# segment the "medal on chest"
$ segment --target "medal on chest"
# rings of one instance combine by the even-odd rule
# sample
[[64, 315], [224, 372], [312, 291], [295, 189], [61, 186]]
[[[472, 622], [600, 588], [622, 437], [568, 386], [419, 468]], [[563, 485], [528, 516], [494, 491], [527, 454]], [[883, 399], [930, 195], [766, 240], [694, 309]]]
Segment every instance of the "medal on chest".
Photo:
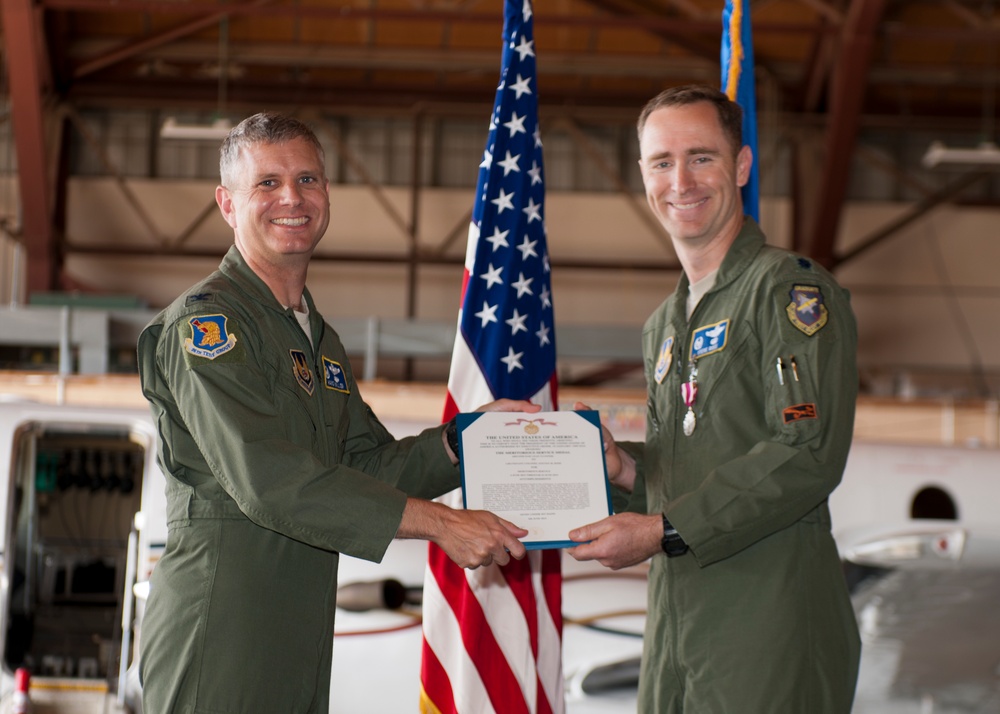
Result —
[[683, 433], [687, 436], [692, 436], [697, 424], [695, 413], [693, 409], [696, 400], [698, 389], [697, 375], [698, 373], [696, 362], [691, 361], [689, 377], [688, 381], [681, 384], [681, 392], [684, 403], [688, 408], [682, 423]]
[[681, 384], [681, 396], [687, 409], [682, 422], [682, 427], [684, 435], [689, 437], [694, 433], [697, 423], [694, 407], [698, 393], [698, 362], [704, 357], [722, 352], [725, 348], [728, 341], [728, 330], [731, 320], [728, 318], [722, 321], [702, 326], [693, 331], [688, 365], [689, 369], [689, 377], [687, 381]]

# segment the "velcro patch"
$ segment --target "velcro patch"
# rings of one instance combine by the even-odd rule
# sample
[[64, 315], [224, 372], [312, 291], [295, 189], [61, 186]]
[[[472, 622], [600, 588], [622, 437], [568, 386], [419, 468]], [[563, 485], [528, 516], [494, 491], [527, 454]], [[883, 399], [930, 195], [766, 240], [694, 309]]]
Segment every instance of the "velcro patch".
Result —
[[815, 403], [804, 403], [788, 407], [782, 411], [783, 422], [787, 424], [809, 419], [818, 419], [818, 413]]
[[807, 335], [811, 336], [821, 329], [828, 322], [828, 311], [824, 303], [824, 298], [818, 286], [796, 285], [790, 292], [791, 301], [786, 308], [787, 315], [791, 323], [798, 329]]
[[296, 349], [290, 349], [289, 352], [292, 362], [293, 373], [298, 384], [305, 392], [311, 396], [315, 389], [315, 383], [311, 369], [310, 370], [308, 359], [303, 351]]
[[692, 338], [690, 360], [694, 361], [711, 354], [721, 352], [726, 346], [728, 335], [729, 318], [720, 322], [700, 327], [693, 332]]
[[661, 346], [654, 376], [657, 383], [661, 385], [672, 364], [672, 348], [674, 341], [674, 336], [667, 337]]
[[346, 380], [346, 376], [342, 364], [323, 356], [322, 361], [324, 372], [326, 388], [348, 394], [350, 393]]
[[190, 329], [190, 336], [184, 340], [184, 348], [186, 352], [194, 356], [212, 360], [233, 350], [237, 344], [237, 335], [228, 329], [228, 318], [221, 314], [193, 316], [186, 321], [187, 329], [183, 325], [181, 330]]

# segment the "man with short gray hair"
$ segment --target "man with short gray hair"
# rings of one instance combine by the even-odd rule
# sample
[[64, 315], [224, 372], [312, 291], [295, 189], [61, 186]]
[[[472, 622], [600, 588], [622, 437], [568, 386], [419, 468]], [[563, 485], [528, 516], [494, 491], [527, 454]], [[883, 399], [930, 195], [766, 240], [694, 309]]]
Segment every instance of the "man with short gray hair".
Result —
[[[307, 125], [282, 115], [256, 114], [237, 126], [222, 145], [217, 204], [234, 233], [234, 243], [216, 272], [184, 293], [146, 327], [137, 344], [141, 382], [159, 432], [159, 462], [167, 480], [168, 542], [151, 578], [151, 591], [142, 628], [140, 670], [146, 714], [279, 712], [322, 714], [328, 711], [339, 554], [380, 561], [393, 537], [433, 540], [460, 566], [473, 568], [524, 556], [524, 530], [488, 512], [454, 510], [430, 500], [459, 486], [453, 423], [396, 441], [362, 400], [341, 339], [319, 313], [305, 283], [309, 261], [329, 222], [329, 195], [321, 145]], [[493, 411], [537, 411], [538, 407], [522, 401], [500, 400], [480, 408]]]

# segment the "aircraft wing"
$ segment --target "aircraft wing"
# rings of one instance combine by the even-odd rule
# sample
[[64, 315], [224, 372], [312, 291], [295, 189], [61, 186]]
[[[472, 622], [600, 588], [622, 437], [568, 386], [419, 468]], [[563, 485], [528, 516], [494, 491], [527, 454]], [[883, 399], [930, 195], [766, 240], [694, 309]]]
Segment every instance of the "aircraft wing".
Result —
[[838, 548], [844, 560], [863, 566], [914, 570], [937, 569], [948, 570], [982, 568], [1000, 571], [1000, 525], [981, 523], [974, 524], [952, 521], [912, 519], [902, 523], [878, 525], [837, 533]]
[[853, 597], [863, 641], [862, 662], [853, 714], [994, 714], [1000, 711], [1000, 606], [1000, 572], [999, 568], [899, 568], [863, 582]]

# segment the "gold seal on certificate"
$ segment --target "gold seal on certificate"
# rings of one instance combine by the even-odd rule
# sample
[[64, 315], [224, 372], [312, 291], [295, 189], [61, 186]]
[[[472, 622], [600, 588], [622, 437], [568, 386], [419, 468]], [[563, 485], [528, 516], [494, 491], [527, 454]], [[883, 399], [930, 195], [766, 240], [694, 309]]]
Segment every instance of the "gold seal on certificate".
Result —
[[563, 412], [516, 413], [508, 412], [462, 413], [457, 416], [461, 460], [463, 500], [466, 508], [490, 511], [530, 532], [522, 541], [528, 549], [569, 547], [576, 544], [568, 539], [569, 530], [604, 518], [611, 514], [611, 500], [606, 474], [601, 426], [598, 411], [567, 411]]

